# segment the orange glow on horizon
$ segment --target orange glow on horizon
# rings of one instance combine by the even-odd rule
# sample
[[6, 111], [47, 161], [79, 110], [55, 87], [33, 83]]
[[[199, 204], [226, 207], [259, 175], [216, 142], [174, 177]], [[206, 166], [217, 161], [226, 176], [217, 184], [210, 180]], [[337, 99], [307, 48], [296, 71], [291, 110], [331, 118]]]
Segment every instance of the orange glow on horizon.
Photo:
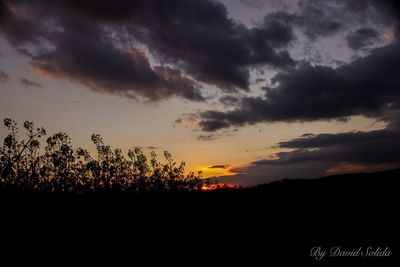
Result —
[[217, 183], [219, 184], [214, 184], [207, 186], [203, 185], [201, 189], [204, 191], [208, 191], [213, 190], [225, 188], [238, 188], [238, 185], [231, 183]]

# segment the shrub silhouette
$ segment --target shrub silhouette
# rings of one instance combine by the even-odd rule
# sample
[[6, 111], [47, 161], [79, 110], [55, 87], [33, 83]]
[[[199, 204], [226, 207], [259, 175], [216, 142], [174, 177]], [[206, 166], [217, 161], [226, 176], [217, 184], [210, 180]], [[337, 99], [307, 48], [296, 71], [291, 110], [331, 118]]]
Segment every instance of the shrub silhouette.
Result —
[[45, 148], [40, 150], [40, 139], [47, 134], [45, 128], [35, 128], [33, 123], [26, 121], [24, 125], [27, 138], [20, 140], [17, 123], [7, 117], [4, 121], [4, 125], [10, 133], [5, 137], [3, 145], [0, 149], [0, 188], [4, 191], [16, 190], [21, 191], [56, 192], [74, 192], [78, 193], [112, 191], [124, 191], [137, 193], [150, 192], [177, 191], [186, 191], [201, 190], [202, 186], [211, 182], [207, 179], [203, 179], [191, 172], [185, 176], [185, 163], [176, 164], [170, 152], [164, 150], [164, 156], [166, 160], [164, 164], [158, 161], [156, 153], [152, 151], [149, 160], [140, 148], [129, 150], [126, 158], [120, 149], [112, 150], [110, 146], [104, 144], [102, 137], [98, 134], [92, 134], [91, 139], [96, 147], [97, 154], [95, 158], [84, 148], [73, 148], [70, 137], [65, 133], [57, 133], [47, 138]]

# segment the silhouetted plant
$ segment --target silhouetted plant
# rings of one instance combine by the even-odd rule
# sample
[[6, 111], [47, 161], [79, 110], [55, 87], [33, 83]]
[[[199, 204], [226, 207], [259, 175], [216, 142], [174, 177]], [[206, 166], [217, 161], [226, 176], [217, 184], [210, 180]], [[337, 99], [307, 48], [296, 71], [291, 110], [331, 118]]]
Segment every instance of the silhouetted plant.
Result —
[[13, 189], [18, 190], [60, 192], [75, 192], [126, 191], [138, 193], [149, 192], [199, 190], [208, 182], [191, 172], [185, 176], [185, 163], [181, 162], [179, 166], [168, 151], [163, 152], [167, 163], [158, 162], [156, 152], [151, 152], [149, 164], [147, 157], [139, 147], [128, 151], [126, 159], [120, 149], [112, 150], [110, 146], [104, 144], [102, 137], [98, 134], [94, 134], [90, 137], [96, 148], [97, 155], [94, 159], [85, 148], [73, 148], [70, 137], [65, 133], [57, 133], [47, 138], [43, 153], [39, 153], [40, 147], [39, 139], [46, 134], [45, 128], [35, 128], [33, 123], [26, 121], [24, 125], [27, 138], [20, 141], [17, 123], [13, 120], [6, 118], [3, 123], [10, 133], [5, 137], [3, 145], [0, 149], [0, 185], [3, 190]]

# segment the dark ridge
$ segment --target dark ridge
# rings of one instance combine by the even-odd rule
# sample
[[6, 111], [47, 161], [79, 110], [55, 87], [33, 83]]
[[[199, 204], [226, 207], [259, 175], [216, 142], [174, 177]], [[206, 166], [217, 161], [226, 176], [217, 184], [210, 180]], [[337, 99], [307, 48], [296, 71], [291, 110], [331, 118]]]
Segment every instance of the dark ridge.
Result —
[[[326, 258], [322, 262], [336, 264], [349, 263], [353, 264], [364, 263], [378, 264], [384, 266], [398, 260], [399, 251], [398, 226], [399, 181], [400, 169], [381, 172], [338, 175], [310, 180], [284, 180], [250, 188], [232, 189], [222, 189], [204, 192], [154, 192], [140, 195], [120, 192], [86, 193], [82, 194], [68, 193], [29, 193], [1, 192], [0, 197], [2, 216], [2, 224], [13, 228], [12, 237], [31, 235], [35, 238], [49, 238], [58, 244], [57, 235], [70, 235], [67, 239], [80, 248], [91, 249], [106, 245], [110, 253], [126, 252], [122, 258], [133, 256], [143, 257], [144, 253], [165, 253], [173, 257], [168, 259], [173, 263], [178, 262], [185, 263], [187, 259], [199, 258], [198, 262], [208, 263], [206, 259], [199, 256], [211, 253], [217, 262], [226, 264], [241, 261], [251, 266], [259, 262], [286, 262], [315, 264], [319, 262], [309, 256], [311, 247], [320, 246], [327, 248], [338, 245], [347, 248], [389, 247], [393, 254], [389, 257], [357, 258]], [[120, 240], [132, 240], [125, 244]], [[147, 250], [147, 246], [152, 246], [151, 251]]]

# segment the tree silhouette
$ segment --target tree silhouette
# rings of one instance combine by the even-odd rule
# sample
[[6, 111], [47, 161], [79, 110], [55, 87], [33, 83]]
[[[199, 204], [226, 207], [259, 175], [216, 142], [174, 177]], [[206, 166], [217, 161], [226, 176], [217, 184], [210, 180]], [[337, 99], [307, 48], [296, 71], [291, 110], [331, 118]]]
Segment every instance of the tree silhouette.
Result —
[[3, 145], [0, 149], [0, 189], [6, 191], [14, 190], [21, 191], [56, 192], [73, 192], [78, 193], [93, 192], [116, 191], [132, 192], [138, 194], [147, 192], [182, 191], [200, 190], [204, 185], [210, 183], [208, 179], [203, 179], [191, 172], [185, 175], [185, 163], [176, 164], [170, 152], [164, 150], [165, 163], [159, 162], [156, 154], [153, 150], [150, 155], [150, 161], [139, 147], [128, 151], [126, 158], [123, 154], [121, 149], [112, 150], [110, 146], [106, 145], [99, 134], [92, 134], [91, 139], [96, 147], [97, 154], [95, 158], [84, 148], [73, 148], [70, 137], [65, 133], [59, 132], [47, 138], [45, 147], [41, 151], [39, 140], [47, 134], [44, 128], [35, 128], [34, 123], [26, 121], [24, 125], [26, 133], [26, 139], [20, 140], [17, 124], [13, 119], [5, 118], [3, 122], [9, 133], [5, 138]]

